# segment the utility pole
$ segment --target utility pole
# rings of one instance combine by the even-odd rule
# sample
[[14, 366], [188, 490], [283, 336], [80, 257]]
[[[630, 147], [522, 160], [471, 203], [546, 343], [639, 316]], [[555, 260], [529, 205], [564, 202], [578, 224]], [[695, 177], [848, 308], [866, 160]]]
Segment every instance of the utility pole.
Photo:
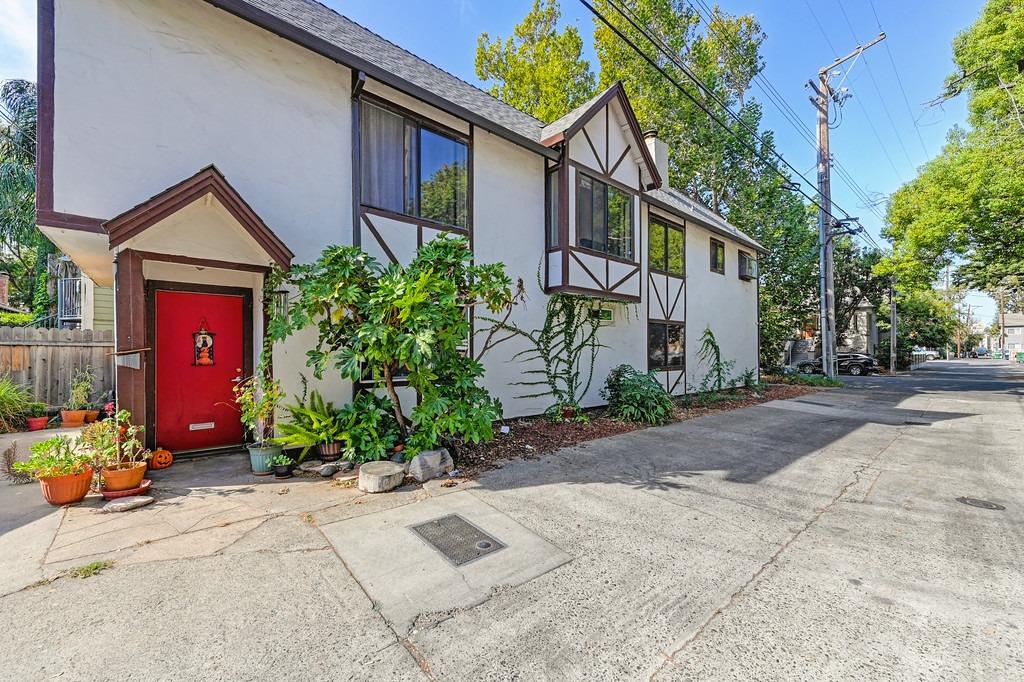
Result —
[[895, 375], [897, 367], [897, 315], [896, 290], [893, 282], [891, 279], [889, 291], [890, 311], [890, 357], [889, 366], [891, 375]]
[[811, 100], [817, 110], [817, 174], [819, 197], [819, 279], [820, 301], [820, 335], [822, 351], [822, 367], [825, 375], [833, 379], [837, 375], [836, 344], [832, 230], [834, 226], [830, 190], [831, 158], [829, 148], [829, 108], [832, 101], [841, 102], [842, 88], [832, 89], [829, 83], [835, 68], [849, 60], [858, 58], [867, 49], [885, 39], [885, 33], [880, 33], [878, 37], [865, 45], [858, 46], [848, 55], [835, 59], [833, 63], [819, 70], [817, 85], [812, 81], [808, 82], [815, 95]]

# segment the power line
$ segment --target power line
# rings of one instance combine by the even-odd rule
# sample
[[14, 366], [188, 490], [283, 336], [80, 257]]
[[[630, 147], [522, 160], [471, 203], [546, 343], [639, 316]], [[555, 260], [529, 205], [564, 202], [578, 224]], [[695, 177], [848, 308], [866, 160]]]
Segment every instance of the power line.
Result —
[[[890, 62], [909, 117], [912, 121], [918, 138], [922, 148], [926, 156], [930, 157], [931, 155], [924, 141], [917, 119], [914, 114], [893, 55], [887, 41], [884, 46]], [[874, 4], [873, 0], [869, 0], [869, 4], [879, 29], [879, 32], [883, 30], [879, 17]]]
[[[817, 141], [810, 129], [803, 123], [800, 117], [766, 76], [757, 72], [754, 76], [755, 84], [776, 107], [783, 116], [811, 147], [816, 153], [817, 149]], [[884, 222], [885, 218], [877, 208], [876, 204], [867, 193], [854, 179], [849, 171], [833, 156], [832, 161], [833, 166], [840, 172], [845, 182], [859, 199], [863, 202], [865, 207], [873, 212], [878, 218]], [[713, 10], [707, 6], [703, 0], [693, 0], [699, 7], [691, 3], [691, 5], [700, 19], [707, 25], [709, 32], [729, 40], [731, 48], [736, 48], [735, 38], [726, 34], [719, 33], [712, 23], [714, 17]], [[870, 244], [875, 248], [879, 248], [872, 238]]]
[[[765, 159], [758, 150], [740, 136], [690, 93], [671, 75], [650, 56], [641, 49], [619, 29], [616, 27], [587, 0], [579, 0], [583, 5], [635, 52], [664, 77], [683, 95], [709, 116], [710, 119], [731, 134], [769, 168], [787, 182], [792, 180], [773, 164]], [[609, 0], [610, 4], [643, 34], [647, 39], [658, 48], [658, 42], [641, 29]], [[810, 184], [807, 179], [777, 152], [771, 152], [796, 175]], [[799, 193], [820, 209], [824, 210], [814, 197], [797, 187], [792, 190]], [[667, 58], [678, 66], [674, 56], [670, 50], [661, 49]], [[748, 126], [729, 109], [723, 108], [742, 125], [749, 130]], [[686, 74], [704, 89], [708, 88], [694, 76]], [[849, 218], [849, 214], [833, 202], [833, 206]], [[839, 220], [833, 213], [826, 212], [832, 220]], [[763, 143], [762, 138], [753, 131], [754, 136]]]
[[[904, 143], [887, 104], [872, 70], [868, 59], [865, 55], [864, 62], [867, 72], [878, 97], [879, 101], [896, 137], [897, 141], [909, 163], [913, 169], [914, 164]], [[841, 0], [836, 0], [842, 15], [849, 29], [852, 36], [856, 42], [860, 42], [858, 38]]]

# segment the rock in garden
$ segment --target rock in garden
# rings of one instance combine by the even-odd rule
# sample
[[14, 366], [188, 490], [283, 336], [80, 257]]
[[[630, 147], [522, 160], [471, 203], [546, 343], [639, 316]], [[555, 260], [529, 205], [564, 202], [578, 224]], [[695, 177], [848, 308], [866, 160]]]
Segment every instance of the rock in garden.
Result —
[[405, 469], [403, 465], [388, 461], [379, 461], [362, 464], [359, 470], [358, 489], [364, 492], [371, 493], [384, 492], [393, 489], [402, 483], [405, 473]]
[[154, 498], [149, 496], [141, 496], [135, 495], [111, 500], [102, 507], [101, 511], [106, 513], [115, 512], [122, 512], [148, 505], [154, 502]]
[[299, 466], [300, 471], [308, 472], [318, 470], [324, 463], [320, 460], [309, 460], [302, 462]]
[[332, 476], [339, 471], [339, 466], [332, 464], [325, 464], [319, 468], [319, 472], [321, 476], [327, 478]]
[[443, 448], [438, 450], [424, 451], [416, 455], [409, 464], [409, 473], [416, 481], [421, 483], [451, 471], [455, 467], [448, 450]]

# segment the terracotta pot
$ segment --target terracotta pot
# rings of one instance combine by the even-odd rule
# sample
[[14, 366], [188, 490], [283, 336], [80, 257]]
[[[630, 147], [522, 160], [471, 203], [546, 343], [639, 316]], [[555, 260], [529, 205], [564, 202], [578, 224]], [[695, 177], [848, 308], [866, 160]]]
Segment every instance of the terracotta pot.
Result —
[[86, 410], [85, 419], [84, 418], [85, 423], [93, 423], [98, 419], [100, 411], [98, 410]]
[[328, 462], [334, 461], [340, 458], [342, 448], [342, 444], [339, 442], [333, 442], [335, 443], [321, 444], [317, 446], [319, 456], [323, 461]]
[[81, 474], [70, 474], [62, 476], [40, 478], [39, 481], [43, 496], [52, 505], [59, 506], [67, 504], [73, 504], [81, 502], [89, 491], [92, 481], [93, 469], [87, 466]]
[[85, 410], [62, 410], [60, 411], [61, 415], [62, 425], [65, 427], [78, 427], [83, 425], [85, 420], [86, 412]]
[[49, 421], [49, 417], [42, 416], [40, 417], [30, 417], [26, 419], [27, 431], [36, 431], [45, 429]]
[[104, 490], [113, 491], [118, 491], [134, 489], [140, 486], [146, 471], [146, 466], [145, 462], [137, 462], [126, 468], [112, 469], [104, 468], [100, 471], [104, 481]]

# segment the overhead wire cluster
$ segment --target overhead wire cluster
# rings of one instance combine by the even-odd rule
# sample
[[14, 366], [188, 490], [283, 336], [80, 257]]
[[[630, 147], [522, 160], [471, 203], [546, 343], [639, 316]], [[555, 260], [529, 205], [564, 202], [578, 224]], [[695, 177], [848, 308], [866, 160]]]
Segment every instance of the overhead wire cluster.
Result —
[[[840, 218], [831, 211], [826, 211], [817, 198], [803, 190], [801, 185], [792, 185], [792, 178], [747, 140], [740, 136], [736, 130], [709, 108], [708, 99], [713, 102], [765, 148], [795, 176], [811, 186], [816, 186], [771, 146], [767, 145], [763, 137], [720, 99], [715, 92], [687, 67], [680, 57], [653, 30], [640, 25], [629, 10], [624, 8], [615, 0], [608, 0], [608, 4], [655, 48], [665, 58], [688, 78], [705, 95], [703, 102], [688, 90], [653, 57], [640, 47], [587, 0], [579, 1], [603, 24], [670, 83], [683, 95], [706, 114], [715, 123], [734, 137], [773, 172], [781, 177], [789, 189], [800, 194], [820, 210], [832, 221], [838, 223], [856, 223], [860, 229], [854, 232], [874, 248], [879, 248], [877, 242], [864, 231], [858, 220], [835, 202], [831, 201], [832, 208], [842, 214]], [[815, 188], [815, 193], [820, 196], [820, 192]]]

